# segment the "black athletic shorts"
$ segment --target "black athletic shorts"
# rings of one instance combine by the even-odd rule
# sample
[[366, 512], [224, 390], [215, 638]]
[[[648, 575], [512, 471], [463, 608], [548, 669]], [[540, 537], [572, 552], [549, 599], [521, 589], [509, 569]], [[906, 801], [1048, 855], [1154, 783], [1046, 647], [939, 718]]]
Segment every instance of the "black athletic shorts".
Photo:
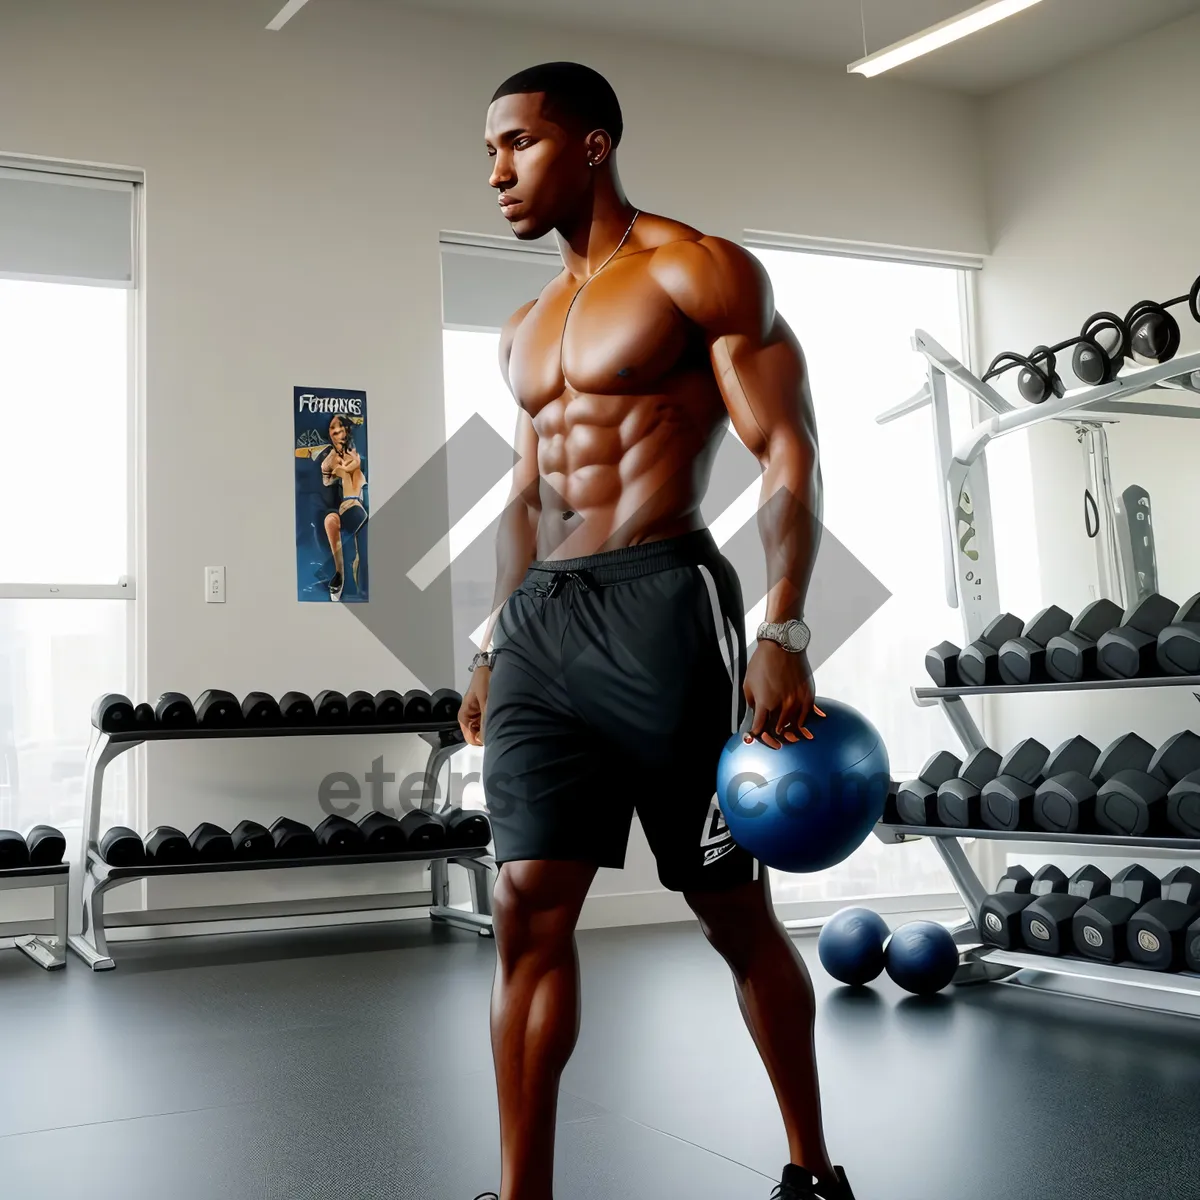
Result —
[[670, 890], [721, 890], [758, 879], [758, 862], [734, 844], [716, 803], [715, 788], [719, 754], [744, 715], [745, 621], [739, 580], [707, 529], [673, 538], [577, 559], [535, 562], [501, 612], [494, 641], [496, 652], [485, 718], [483, 782], [493, 828], [497, 861], [566, 860], [622, 868], [635, 809], [656, 857], [661, 883]]

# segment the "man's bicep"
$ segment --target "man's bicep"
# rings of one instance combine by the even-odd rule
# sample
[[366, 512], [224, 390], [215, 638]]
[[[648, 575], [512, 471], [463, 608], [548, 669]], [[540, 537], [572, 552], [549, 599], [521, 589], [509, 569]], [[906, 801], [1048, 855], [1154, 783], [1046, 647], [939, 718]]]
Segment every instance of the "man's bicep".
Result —
[[710, 346], [714, 374], [735, 430], [750, 451], [761, 458], [778, 439], [798, 438], [805, 442], [816, 439], [805, 359], [794, 334], [782, 319], [777, 318], [766, 337], [732, 334], [712, 339]]

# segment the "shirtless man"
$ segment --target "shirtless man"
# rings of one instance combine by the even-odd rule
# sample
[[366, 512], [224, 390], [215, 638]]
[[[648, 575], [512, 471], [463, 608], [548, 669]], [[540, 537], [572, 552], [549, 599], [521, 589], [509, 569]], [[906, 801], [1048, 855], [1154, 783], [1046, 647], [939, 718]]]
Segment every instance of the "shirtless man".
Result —
[[[335, 602], [340, 602], [344, 586], [344, 569], [342, 534], [356, 535], [367, 522], [367, 512], [363, 500], [363, 490], [366, 483], [360, 456], [354, 447], [349, 420], [339, 414], [332, 418], [329, 430], [331, 449], [321, 464], [323, 485], [329, 487], [340, 481], [342, 488], [342, 498], [337, 512], [327, 514], [324, 525], [334, 559], [334, 575], [330, 583], [330, 599]], [[359, 560], [356, 541], [356, 553], [352, 569], [357, 585]]]
[[[519, 407], [516, 478], [499, 534], [496, 604], [459, 718], [468, 742], [486, 746], [483, 773], [500, 869], [493, 900], [498, 963], [492, 1006], [492, 1035], [500, 1108], [503, 1178], [498, 1200], [551, 1200], [558, 1084], [579, 1032], [579, 982], [574, 927], [598, 866], [622, 867], [633, 811], [637, 810], [666, 888], [680, 891], [732, 971], [740, 1006], [778, 1096], [791, 1155], [774, 1200], [851, 1200], [850, 1188], [824, 1145], [813, 1040], [814, 995], [802, 960], [774, 914], [764, 870], [732, 841], [715, 804], [716, 761], [749, 703], [755, 712], [749, 734], [774, 748], [803, 734], [814, 705], [801, 616], [819, 535], [820, 486], [815, 429], [802, 351], [774, 307], [768, 279], [757, 261], [738, 247], [671, 219], [639, 212], [626, 198], [613, 157], [622, 134], [621, 110], [608, 82], [587, 67], [558, 62], [525, 70], [498, 88], [487, 115], [486, 142], [502, 213], [520, 240], [557, 232], [564, 271], [510, 320], [501, 337], [500, 364]], [[703, 524], [699, 509], [727, 419], [763, 466], [760, 530], [770, 568], [767, 620], [747, 667], [738, 577]]]

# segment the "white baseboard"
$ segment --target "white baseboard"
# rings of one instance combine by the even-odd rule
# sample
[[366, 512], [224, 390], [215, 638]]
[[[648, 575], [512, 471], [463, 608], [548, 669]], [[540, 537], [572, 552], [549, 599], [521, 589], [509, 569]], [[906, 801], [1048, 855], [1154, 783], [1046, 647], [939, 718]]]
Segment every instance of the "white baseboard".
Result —
[[578, 929], [589, 929], [669, 923], [696, 920], [681, 894], [662, 890], [640, 892], [593, 895], [588, 897], [582, 909]]

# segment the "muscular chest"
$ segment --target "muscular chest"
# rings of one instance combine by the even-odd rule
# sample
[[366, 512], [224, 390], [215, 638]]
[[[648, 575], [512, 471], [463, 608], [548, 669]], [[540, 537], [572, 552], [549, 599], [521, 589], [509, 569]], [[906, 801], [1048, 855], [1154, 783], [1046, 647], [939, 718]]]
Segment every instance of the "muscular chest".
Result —
[[518, 402], [532, 415], [568, 391], [580, 394], [645, 394], [660, 390], [666, 378], [689, 358], [694, 348], [694, 332], [672, 303], [653, 282], [641, 276], [636, 264], [614, 264], [578, 289], [570, 282], [547, 291], [526, 317], [514, 339], [509, 365], [509, 379]]

